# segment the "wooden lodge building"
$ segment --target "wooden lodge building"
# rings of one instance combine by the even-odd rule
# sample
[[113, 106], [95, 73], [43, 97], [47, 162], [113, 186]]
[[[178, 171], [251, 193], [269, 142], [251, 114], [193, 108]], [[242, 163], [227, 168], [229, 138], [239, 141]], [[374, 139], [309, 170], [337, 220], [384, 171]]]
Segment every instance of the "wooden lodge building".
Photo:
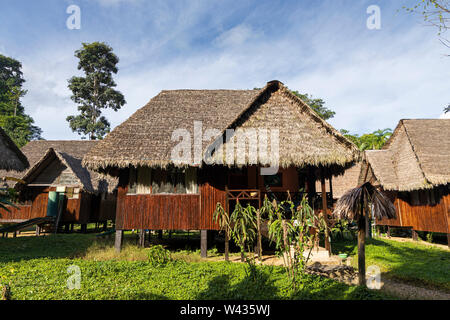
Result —
[[82, 157], [98, 142], [94, 141], [52, 141], [40, 140], [30, 142], [25, 146], [21, 150], [28, 160], [31, 166], [27, 171], [0, 172], [1, 177], [7, 176], [23, 180], [25, 182], [5, 182], [10, 187], [14, 187], [18, 192], [18, 208], [9, 207], [9, 212], [0, 208], [0, 223], [20, 223], [32, 219], [46, 217], [48, 214], [49, 194], [55, 191], [58, 201], [58, 208], [61, 208], [60, 221], [60, 226], [65, 225], [81, 224], [83, 230], [88, 222], [104, 222], [115, 219], [115, 198], [114, 190], [118, 184], [118, 179], [89, 170], [81, 166]]
[[388, 220], [376, 220], [377, 225], [383, 225], [393, 227], [412, 228], [414, 238], [418, 237], [415, 231], [424, 231], [442, 233], [446, 233], [450, 244], [450, 119], [419, 119], [417, 120], [401, 120], [394, 131], [392, 136], [381, 150], [371, 150], [365, 152], [360, 178], [360, 182], [369, 181], [376, 185], [380, 185], [390, 196], [396, 206], [397, 218]]
[[[213, 213], [219, 201], [229, 209], [237, 199], [251, 201], [258, 205], [265, 195], [277, 199], [285, 197], [288, 191], [293, 195], [301, 189], [310, 194], [311, 198], [316, 198], [315, 180], [324, 179], [341, 172], [359, 158], [359, 152], [356, 146], [318, 116], [313, 110], [278, 81], [271, 81], [261, 90], [178, 90], [162, 91], [123, 123], [115, 128], [104, 140], [98, 142], [83, 159], [83, 164], [91, 170], [99, 170], [119, 177], [116, 217], [116, 244], [119, 251], [122, 241], [123, 230], [135, 229], [164, 230], [201, 230], [202, 255], [206, 255], [206, 230], [219, 230], [218, 226], [213, 220]], [[236, 145], [243, 132], [248, 133], [255, 128], [268, 130], [256, 136], [248, 135], [243, 151]], [[280, 170], [261, 176], [262, 170], [276, 164]], [[253, 157], [251, 152], [246, 153], [248, 147], [257, 149], [259, 156]], [[318, 197], [316, 209], [321, 208], [326, 197]], [[193, 160], [186, 163], [179, 160], [180, 154]], [[174, 157], [174, 150], [179, 151], [181, 145], [183, 150]], [[264, 153], [264, 141], [268, 142]]]

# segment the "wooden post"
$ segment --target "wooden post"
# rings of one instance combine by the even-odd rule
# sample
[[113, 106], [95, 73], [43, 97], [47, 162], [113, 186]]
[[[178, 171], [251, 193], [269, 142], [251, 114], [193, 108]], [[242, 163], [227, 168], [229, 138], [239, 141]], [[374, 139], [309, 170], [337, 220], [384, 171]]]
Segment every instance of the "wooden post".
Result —
[[158, 230], [158, 239], [161, 240], [162, 240], [163, 236], [163, 231], [162, 230]]
[[[228, 228], [228, 225], [225, 230], [225, 261], [229, 261], [229, 244], [230, 236]], [[224, 209], [227, 214], [229, 215], [229, 206], [228, 189], [228, 185], [226, 182], [225, 187], [225, 205]]]
[[366, 285], [365, 264], [365, 230], [366, 232], [365, 223], [366, 221], [364, 213], [364, 203], [363, 196], [361, 196], [361, 209], [360, 216], [358, 222], [358, 269], [359, 281], [359, 285], [364, 286]]
[[40, 236], [41, 228], [39, 225], [36, 225], [36, 236]]
[[391, 236], [391, 228], [389, 225], [387, 228], [387, 237], [390, 238]]
[[139, 234], [139, 245], [140, 247], [144, 247], [145, 243], [145, 231], [144, 229], [140, 229]]
[[225, 231], [225, 261], [229, 261], [229, 235], [228, 228], [226, 228]]
[[13, 238], [16, 238], [17, 236], [17, 231], [14, 231], [13, 234]]
[[258, 209], [257, 212], [257, 254], [260, 262], [262, 262], [262, 247], [261, 230], [261, 222], [260, 213], [260, 209]]
[[450, 249], [450, 233], [447, 234], [447, 240], [448, 246]]
[[331, 254], [331, 246], [329, 237], [328, 226], [328, 222], [327, 205], [326, 190], [325, 177], [324, 170], [325, 169], [321, 168], [321, 186], [322, 200], [323, 214], [326, 225], [327, 226], [325, 230], [325, 248], [328, 252], [330, 256]]
[[86, 233], [87, 231], [87, 224], [81, 224], [81, 231], [82, 233]]
[[201, 235], [201, 256], [202, 258], [206, 258], [207, 256], [207, 230], [202, 230], [200, 231]]
[[418, 241], [418, 236], [417, 232], [413, 229], [412, 230], [412, 238], [414, 241]]
[[123, 239], [123, 230], [116, 230], [115, 237], [115, 248], [117, 253], [120, 253], [122, 247]]

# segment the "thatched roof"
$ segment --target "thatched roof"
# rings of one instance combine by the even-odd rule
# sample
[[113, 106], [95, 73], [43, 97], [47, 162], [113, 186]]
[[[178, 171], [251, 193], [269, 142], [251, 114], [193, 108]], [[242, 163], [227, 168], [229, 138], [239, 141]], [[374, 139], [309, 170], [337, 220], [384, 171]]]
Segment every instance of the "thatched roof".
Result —
[[[37, 141], [32, 141], [22, 148], [22, 151], [29, 161], [32, 166], [25, 172], [11, 171], [7, 175], [12, 177], [21, 179], [30, 184], [36, 176], [50, 165], [52, 164], [54, 159], [58, 159], [77, 179], [81, 188], [88, 192], [112, 192], [117, 185], [118, 179], [103, 175], [97, 172], [86, 169], [81, 164], [83, 156], [93, 147], [99, 142], [96, 141], [53, 141], [41, 140]], [[20, 183], [9, 186], [20, 187]]]
[[365, 182], [364, 184], [349, 190], [337, 201], [335, 209], [333, 211], [333, 215], [340, 219], [358, 220], [361, 216], [361, 209], [364, 209], [367, 215], [371, 210], [373, 218], [379, 219], [394, 219], [396, 216], [396, 209], [394, 205], [388, 197], [369, 182]]
[[[208, 141], [204, 141], [202, 148], [203, 155], [218, 137], [223, 138], [226, 129], [254, 128], [279, 129], [279, 164], [283, 167], [294, 165], [299, 167], [309, 165], [344, 166], [358, 159], [359, 152], [355, 145], [344, 137], [330, 125], [317, 116], [313, 110], [278, 81], [271, 81], [262, 90], [179, 90], [163, 91], [149, 101], [149, 103], [137, 111], [127, 120], [113, 130], [104, 140], [100, 141], [83, 159], [83, 164], [96, 170], [112, 167], [124, 168], [130, 166], [156, 166], [165, 167], [174, 163], [171, 159], [171, 151], [180, 141], [172, 141], [172, 133], [177, 129], [186, 129], [194, 137], [194, 121], [202, 121], [203, 130], [216, 129], [216, 134]], [[224, 163], [229, 166], [237, 165], [236, 158]], [[220, 154], [217, 151], [214, 156], [217, 165]], [[226, 141], [221, 147], [228, 147]], [[259, 164], [265, 164], [258, 158]], [[247, 159], [247, 164], [253, 164]], [[192, 155], [196, 150], [192, 149]]]
[[368, 174], [364, 173], [365, 177], [364, 181], [377, 180], [385, 190], [409, 191], [423, 189], [429, 189], [439, 185], [444, 185], [450, 183], [450, 119], [417, 119], [415, 120], [401, 120], [395, 129], [393, 134], [382, 150], [376, 150], [366, 151], [364, 155], [365, 161], [368, 165], [364, 170], [368, 170]]
[[[338, 199], [344, 195], [347, 191], [354, 188], [358, 186], [358, 183], [361, 170], [361, 162], [357, 162], [350, 167], [345, 170], [342, 175], [339, 175], [332, 178], [333, 199]], [[321, 181], [317, 179], [316, 184], [316, 190], [319, 191], [321, 190]], [[327, 178], [326, 183], [326, 192], [330, 192], [329, 184], [329, 180]]]
[[27, 159], [11, 139], [4, 131], [1, 127], [0, 129], [0, 169], [8, 171], [13, 170], [18, 170], [18, 171], [26, 169], [29, 165]]

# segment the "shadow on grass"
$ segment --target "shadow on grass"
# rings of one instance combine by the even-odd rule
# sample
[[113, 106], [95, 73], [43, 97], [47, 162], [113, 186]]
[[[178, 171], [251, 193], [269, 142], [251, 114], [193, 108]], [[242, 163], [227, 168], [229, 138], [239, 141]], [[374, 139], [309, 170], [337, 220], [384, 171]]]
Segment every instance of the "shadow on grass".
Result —
[[[370, 239], [366, 241], [366, 266], [373, 264], [379, 266], [388, 276], [412, 283], [435, 287], [450, 292], [450, 252], [436, 248], [408, 242], [399, 242], [391, 240]], [[346, 241], [336, 242], [332, 244], [333, 254], [346, 253], [350, 255], [357, 255], [357, 242], [356, 241]]]
[[264, 270], [255, 266], [246, 265], [246, 274], [244, 278], [236, 283], [232, 281], [232, 276], [228, 274], [217, 275], [213, 279], [209, 281], [207, 289], [198, 294], [196, 299], [201, 300], [243, 300], [250, 299], [254, 300], [279, 299], [278, 293], [278, 289], [274, 283], [273, 277], [271, 277], [273, 268], [269, 268]]
[[49, 235], [36, 237], [34, 236], [27, 237], [7, 238], [0, 238], [0, 262], [11, 262], [42, 258], [70, 258], [85, 253], [97, 238], [93, 235], [81, 234], [53, 234]]

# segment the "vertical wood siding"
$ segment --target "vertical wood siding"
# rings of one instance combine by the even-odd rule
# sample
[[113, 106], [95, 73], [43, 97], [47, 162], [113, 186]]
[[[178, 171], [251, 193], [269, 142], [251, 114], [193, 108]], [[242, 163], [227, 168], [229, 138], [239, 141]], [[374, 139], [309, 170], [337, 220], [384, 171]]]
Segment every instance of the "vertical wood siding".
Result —
[[422, 201], [425, 204], [414, 205], [398, 196], [396, 196], [394, 202], [397, 214], [397, 219], [387, 220], [388, 219], [377, 220], [376, 224], [398, 227], [409, 227], [419, 231], [437, 232], [444, 233], [450, 233], [450, 227], [449, 223], [450, 219], [450, 195], [447, 191], [440, 199], [439, 203], [432, 205]]
[[198, 194], [153, 194], [127, 195], [128, 172], [124, 171], [120, 174], [117, 198], [116, 215], [116, 228], [125, 230], [130, 229], [174, 230], [217, 230], [218, 226], [213, 220], [213, 215], [217, 202], [221, 201], [225, 205], [225, 169], [216, 168], [198, 169], [198, 176], [199, 190]]

